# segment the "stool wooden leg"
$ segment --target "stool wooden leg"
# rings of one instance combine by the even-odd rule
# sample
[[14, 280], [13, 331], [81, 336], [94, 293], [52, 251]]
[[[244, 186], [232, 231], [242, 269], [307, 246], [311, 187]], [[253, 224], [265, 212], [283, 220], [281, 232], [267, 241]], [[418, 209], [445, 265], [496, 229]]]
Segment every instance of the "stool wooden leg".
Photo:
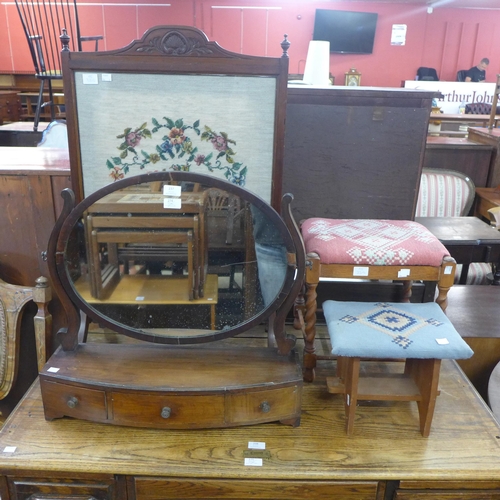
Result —
[[352, 434], [358, 398], [358, 387], [360, 367], [360, 358], [344, 358], [341, 363], [342, 369], [344, 372], [344, 379], [345, 389], [344, 400], [346, 419], [346, 434], [348, 435]]
[[441, 359], [407, 359], [405, 366], [405, 374], [411, 376], [418, 388], [421, 396], [417, 403], [419, 412], [420, 426], [420, 430], [423, 437], [429, 436], [436, 400], [438, 393], [438, 387]]

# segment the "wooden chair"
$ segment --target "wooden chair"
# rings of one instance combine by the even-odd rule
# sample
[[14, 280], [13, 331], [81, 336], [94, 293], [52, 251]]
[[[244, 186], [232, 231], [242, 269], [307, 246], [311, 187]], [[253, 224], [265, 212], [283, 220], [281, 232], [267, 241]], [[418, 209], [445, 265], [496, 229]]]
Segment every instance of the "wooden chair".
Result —
[[[475, 196], [475, 186], [473, 181], [465, 174], [457, 171], [441, 169], [423, 169], [422, 172], [415, 214], [416, 217], [457, 217], [469, 215]], [[455, 276], [455, 283], [463, 283], [473, 285], [489, 284], [488, 276], [492, 271], [491, 264], [484, 262], [473, 262], [465, 270], [461, 264], [457, 265]], [[466, 273], [462, 279], [462, 272]]]
[[9, 284], [0, 279], [0, 399], [4, 399], [9, 393], [15, 382], [20, 364], [21, 364], [19, 348], [21, 329], [21, 321], [26, 304], [31, 300], [37, 304], [38, 310], [34, 318], [34, 326], [36, 345], [38, 370], [41, 371], [47, 359], [47, 344], [51, 333], [52, 319], [47, 307], [51, 297], [51, 289], [48, 283], [48, 278], [41, 277], [36, 280], [36, 287], [28, 287]]
[[436, 282], [438, 290], [436, 301], [442, 309], [446, 309], [448, 291], [453, 284], [456, 264], [445, 247], [423, 226], [411, 221], [400, 221], [368, 219], [353, 220], [312, 218], [301, 223], [301, 231], [306, 249], [305, 298], [301, 295], [296, 302], [296, 326], [302, 329], [304, 337], [304, 380], [313, 382], [316, 359], [330, 359], [331, 356], [317, 356], [315, 350], [317, 299], [316, 290], [321, 278], [377, 280], [388, 280], [403, 282], [402, 302], [410, 302], [412, 281], [416, 280]]
[[[102, 40], [103, 36], [81, 36], [76, 1], [54, 0], [47, 2], [40, 0], [16, 0], [16, 4], [24, 32], [27, 40], [35, 71], [35, 75], [40, 81], [40, 88], [34, 122], [34, 131], [37, 131], [40, 115], [43, 107], [50, 106], [51, 110], [51, 119], [55, 120], [52, 80], [62, 80], [60, 53], [62, 47], [60, 37], [64, 30], [69, 37], [68, 42], [72, 51], [82, 51], [82, 42], [91, 41], [95, 43], [95, 50], [98, 51], [98, 41]], [[49, 96], [49, 100], [43, 103], [44, 97], [45, 84], [47, 84]]]

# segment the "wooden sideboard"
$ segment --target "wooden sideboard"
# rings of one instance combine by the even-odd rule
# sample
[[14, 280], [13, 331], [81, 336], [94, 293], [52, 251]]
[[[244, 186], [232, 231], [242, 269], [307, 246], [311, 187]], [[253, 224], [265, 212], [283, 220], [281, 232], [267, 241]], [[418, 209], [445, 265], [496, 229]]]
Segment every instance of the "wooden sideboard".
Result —
[[[344, 411], [341, 399], [327, 393], [325, 383], [327, 362], [320, 362], [316, 383], [305, 385], [301, 425], [296, 428], [273, 423], [227, 429], [189, 430], [161, 430], [111, 426], [65, 418], [49, 422], [44, 419], [38, 380], [0, 430], [0, 495], [3, 500], [23, 500], [39, 498], [141, 500], [214, 498], [317, 499], [330, 498], [360, 500], [461, 499], [500, 498], [500, 428], [488, 409], [454, 361], [445, 360], [441, 371], [440, 390], [430, 437], [422, 438], [418, 429], [418, 413], [415, 403], [405, 402], [362, 405], [358, 410], [354, 435], [347, 437], [344, 428]], [[262, 465], [245, 465], [245, 458], [262, 458]], [[265, 450], [250, 450], [249, 442], [265, 443]]]
[[427, 136], [424, 164], [424, 168], [455, 170], [463, 173], [470, 177], [474, 183], [476, 187], [484, 187], [487, 185], [490, 167], [493, 151], [493, 146], [488, 144], [478, 143], [467, 138], [451, 137], [440, 137]]
[[490, 130], [488, 128], [470, 127], [469, 130], [469, 139], [478, 143], [489, 145], [492, 147], [492, 154], [489, 171], [488, 179], [485, 187], [497, 187], [500, 183], [500, 128], [494, 128]]
[[[48, 267], [43, 254], [46, 250], [49, 237], [63, 203], [60, 193], [63, 189], [70, 186], [69, 158], [66, 150], [30, 147], [0, 147], [0, 225], [0, 278], [9, 283], [28, 286], [34, 286], [36, 279], [41, 275], [49, 277]], [[0, 403], [0, 409], [9, 408], [15, 404], [33, 381], [37, 372], [30, 373], [30, 365], [36, 366], [34, 346], [22, 346], [21, 344], [23, 368], [20, 372], [15, 391]], [[53, 334], [66, 325], [66, 317], [58, 298], [54, 296], [50, 306], [53, 317]]]

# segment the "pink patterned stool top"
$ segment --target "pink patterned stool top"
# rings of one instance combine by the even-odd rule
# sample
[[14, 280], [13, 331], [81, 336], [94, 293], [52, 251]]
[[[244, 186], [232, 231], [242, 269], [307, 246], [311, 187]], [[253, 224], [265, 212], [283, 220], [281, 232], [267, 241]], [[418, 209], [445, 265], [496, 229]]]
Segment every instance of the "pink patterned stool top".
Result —
[[437, 266], [441, 265], [443, 258], [450, 255], [448, 251], [440, 241], [425, 227], [418, 223], [410, 221], [367, 219], [334, 219], [313, 218], [305, 220], [302, 224], [301, 229], [307, 253], [317, 253], [322, 264], [387, 265], [422, 265]]

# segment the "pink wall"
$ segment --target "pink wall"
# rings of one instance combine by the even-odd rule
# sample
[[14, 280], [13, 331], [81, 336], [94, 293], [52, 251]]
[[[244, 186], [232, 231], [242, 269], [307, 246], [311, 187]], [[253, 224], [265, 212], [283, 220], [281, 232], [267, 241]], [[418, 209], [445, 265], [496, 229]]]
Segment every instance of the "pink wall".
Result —
[[[106, 0], [102, 2], [83, 0], [78, 2], [83, 35], [103, 34], [105, 38], [100, 49], [108, 50], [118, 48], [141, 36], [144, 31], [151, 26], [163, 24], [193, 25], [203, 30], [211, 40], [215, 40], [226, 49], [247, 54], [277, 56], [281, 54], [280, 44], [284, 33], [288, 34], [290, 42], [290, 73], [303, 73], [308, 44], [312, 37], [315, 8], [375, 12], [379, 14], [373, 54], [367, 55], [353, 55], [331, 54], [330, 69], [338, 84], [343, 84], [345, 72], [354, 67], [362, 73], [361, 84], [369, 86], [400, 86], [402, 80], [414, 79], [418, 66], [428, 66], [436, 68], [441, 80], [455, 80], [456, 70], [472, 67], [483, 57], [489, 57], [491, 62], [487, 74], [487, 81], [494, 81], [500, 70], [500, 9], [463, 9], [435, 7], [432, 14], [427, 14], [426, 7], [409, 3], [398, 5], [380, 2], [319, 1], [315, 2], [290, 0], [250, 0], [243, 2], [232, 0], [149, 0], [143, 4], [133, 0]], [[14, 1], [0, 1], [0, 73], [33, 72], [26, 42], [22, 33]], [[407, 24], [407, 43], [403, 46], [391, 46], [392, 24]]]

